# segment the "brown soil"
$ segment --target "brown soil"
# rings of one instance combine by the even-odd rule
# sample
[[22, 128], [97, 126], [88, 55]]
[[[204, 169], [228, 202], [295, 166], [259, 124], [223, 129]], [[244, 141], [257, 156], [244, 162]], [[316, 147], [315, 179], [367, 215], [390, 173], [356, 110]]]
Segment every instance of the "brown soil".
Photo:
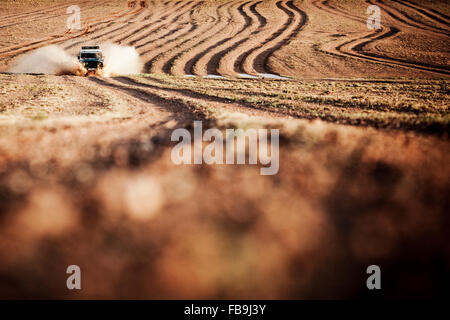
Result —
[[[69, 34], [65, 31], [67, 1], [4, 1], [0, 4], [0, 76], [0, 298], [350, 298], [371, 297], [366, 287], [366, 266], [373, 264], [381, 265], [384, 298], [444, 296], [449, 280], [450, 254], [447, 243], [450, 182], [449, 105], [449, 35], [450, 7], [446, 1], [169, 1], [148, 1], [149, 8], [128, 8], [125, 1], [79, 1], [83, 22], [90, 18], [89, 29]], [[258, 165], [175, 165], [171, 160], [171, 134], [176, 127], [192, 130], [194, 120], [202, 120], [204, 128], [276, 128], [281, 130], [280, 171], [276, 176], [261, 176]], [[40, 47], [56, 43], [74, 56], [82, 46], [110, 41], [135, 47], [145, 63], [145, 74], [113, 78], [10, 74], [6, 73], [18, 58]], [[82, 270], [82, 291], [70, 291], [65, 288], [67, 265], [78, 264]], [[374, 32], [366, 28], [366, 9], [369, 4], [379, 5], [382, 11], [382, 29]], [[251, 75], [263, 73], [293, 77], [287, 80], [237, 79], [242, 72]], [[184, 75], [224, 75], [227, 79], [208, 79]]]

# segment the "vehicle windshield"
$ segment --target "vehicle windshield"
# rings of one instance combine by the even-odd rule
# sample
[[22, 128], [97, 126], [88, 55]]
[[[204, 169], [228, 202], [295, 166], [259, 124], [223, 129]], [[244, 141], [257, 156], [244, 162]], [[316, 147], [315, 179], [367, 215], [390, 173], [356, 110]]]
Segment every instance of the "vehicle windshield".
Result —
[[84, 59], [101, 59], [102, 57], [101, 53], [81, 53], [81, 58]]

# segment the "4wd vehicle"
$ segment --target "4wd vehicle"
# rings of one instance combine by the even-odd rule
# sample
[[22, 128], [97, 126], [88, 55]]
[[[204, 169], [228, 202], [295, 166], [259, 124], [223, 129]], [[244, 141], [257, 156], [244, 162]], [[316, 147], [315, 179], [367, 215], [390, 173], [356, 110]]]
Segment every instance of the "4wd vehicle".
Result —
[[98, 46], [83, 46], [78, 56], [78, 59], [82, 65], [86, 68], [87, 72], [87, 76], [91, 76], [99, 74], [103, 68], [104, 64], [104, 58], [102, 52]]

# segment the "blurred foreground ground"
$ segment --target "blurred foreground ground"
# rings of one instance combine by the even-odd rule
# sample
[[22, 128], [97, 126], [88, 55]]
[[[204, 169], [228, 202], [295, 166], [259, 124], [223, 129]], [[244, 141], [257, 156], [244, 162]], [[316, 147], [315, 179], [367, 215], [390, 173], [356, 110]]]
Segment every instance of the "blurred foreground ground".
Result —
[[[387, 297], [412, 297], [442, 295], [448, 282], [449, 256], [447, 240], [450, 180], [447, 108], [448, 104], [448, 81], [413, 81], [394, 83], [339, 81], [311, 81], [211, 80], [150, 76], [102, 79], [65, 76], [2, 76], [0, 81], [3, 88], [0, 148], [0, 297], [7, 298], [339, 298], [366, 296], [366, 266], [376, 263], [382, 267], [383, 295]], [[204, 128], [281, 128], [280, 171], [276, 176], [261, 176], [259, 166], [217, 165], [176, 166], [172, 163], [170, 135], [173, 129], [184, 127], [192, 131], [193, 120], [203, 120]], [[82, 292], [69, 292], [65, 286], [65, 268], [73, 263], [82, 268]], [[313, 110], [325, 120], [302, 120], [304, 110]], [[366, 98], [351, 105], [345, 101], [363, 90]], [[324, 88], [330, 88], [326, 99], [314, 99]], [[380, 93], [389, 85], [386, 102]], [[406, 107], [411, 96], [417, 99], [413, 106]], [[332, 124], [329, 119], [354, 126]], [[261, 97], [259, 101], [247, 102], [253, 97]], [[425, 109], [419, 112], [403, 108]]]

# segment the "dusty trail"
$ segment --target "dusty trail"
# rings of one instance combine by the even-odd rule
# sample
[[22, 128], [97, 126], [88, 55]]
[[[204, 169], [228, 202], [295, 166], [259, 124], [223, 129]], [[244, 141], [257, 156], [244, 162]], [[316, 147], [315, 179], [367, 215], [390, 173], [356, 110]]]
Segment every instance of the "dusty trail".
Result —
[[126, 98], [138, 99], [147, 106], [148, 110], [152, 110], [155, 108], [164, 113], [164, 117], [154, 117], [152, 121], [159, 122], [164, 122], [173, 119], [187, 121], [192, 121], [197, 118], [193, 112], [193, 107], [181, 99], [173, 98], [168, 99], [165, 95], [158, 91], [141, 90], [135, 86], [130, 86], [126, 85], [118, 79], [110, 79], [90, 78], [89, 80], [102, 87], [110, 90], [121, 95]]

